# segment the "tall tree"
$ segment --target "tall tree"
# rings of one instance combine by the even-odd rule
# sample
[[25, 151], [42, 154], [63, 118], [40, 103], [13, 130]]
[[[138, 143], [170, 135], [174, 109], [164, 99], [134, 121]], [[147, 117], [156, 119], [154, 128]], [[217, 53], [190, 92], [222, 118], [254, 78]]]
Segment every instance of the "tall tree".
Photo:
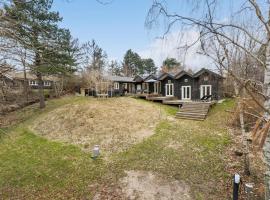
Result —
[[153, 59], [149, 58], [145, 59], [142, 59], [143, 73], [143, 74], [147, 73], [145, 74], [155, 74], [157, 71], [157, 67], [156, 67]]
[[75, 60], [69, 53], [71, 46], [70, 47], [71, 38], [69, 30], [59, 28], [57, 24], [62, 20], [58, 12], [50, 11], [54, 0], [35, 0], [31, 1], [23, 0], [14, 0], [9, 4], [4, 4], [5, 15], [3, 19], [7, 32], [3, 34], [0, 37], [8, 38], [16, 41], [24, 48], [32, 53], [32, 65], [30, 65], [31, 71], [37, 76], [40, 102], [40, 109], [45, 107], [42, 76], [50, 74], [56, 74], [74, 70]]
[[143, 74], [144, 72], [142, 63], [141, 58], [136, 52], [134, 52], [130, 49], [129, 49], [124, 56], [123, 67], [123, 72], [125, 76], [134, 76], [138, 74]]
[[176, 70], [180, 69], [181, 66], [180, 62], [179, 62], [174, 58], [166, 58], [163, 62], [162, 71], [167, 72], [175, 71]]
[[121, 66], [116, 60], [112, 60], [109, 64], [108, 68], [108, 72], [112, 75], [119, 76], [121, 76], [121, 72], [122, 72]]
[[107, 55], [105, 51], [95, 42], [95, 40], [90, 41], [92, 42], [88, 42], [83, 45], [84, 51], [85, 49], [86, 61], [86, 66], [87, 70], [92, 71], [97, 71], [101, 73], [102, 73], [105, 68], [106, 64]]

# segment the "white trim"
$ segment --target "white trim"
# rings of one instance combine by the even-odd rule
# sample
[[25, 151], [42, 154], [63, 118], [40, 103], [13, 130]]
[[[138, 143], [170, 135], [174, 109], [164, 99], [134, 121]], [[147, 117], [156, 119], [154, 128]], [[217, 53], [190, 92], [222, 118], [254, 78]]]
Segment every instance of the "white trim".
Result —
[[[191, 93], [192, 95], [191, 90], [191, 86], [182, 86], [181, 89], [181, 99], [184, 100], [191, 100]], [[188, 87], [189, 89], [190, 90], [187, 89]], [[189, 95], [188, 93], [189, 90]], [[188, 96], [190, 97], [187, 97]]]
[[210, 90], [209, 89], [210, 94], [208, 95], [212, 95], [212, 85], [200, 85], [200, 98], [201, 98], [206, 95], [207, 95], [207, 89], [209, 86]]
[[167, 83], [169, 84], [165, 84], [165, 96], [174, 96], [174, 84], [172, 83]]
[[119, 90], [119, 82], [114, 82], [114, 89]]
[[38, 86], [38, 81], [34, 80], [29, 80], [29, 85], [32, 86]]
[[51, 86], [51, 82], [49, 81], [44, 81], [44, 86]]
[[159, 94], [160, 92], [160, 82], [158, 81], [159, 82], [154, 82], [154, 92], [155, 94]]

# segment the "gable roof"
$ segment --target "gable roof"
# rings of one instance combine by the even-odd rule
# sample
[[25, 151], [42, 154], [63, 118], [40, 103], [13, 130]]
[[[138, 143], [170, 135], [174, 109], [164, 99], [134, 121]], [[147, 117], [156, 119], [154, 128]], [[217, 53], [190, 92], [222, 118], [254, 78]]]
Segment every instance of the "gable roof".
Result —
[[111, 81], [118, 82], [134, 82], [134, 81], [132, 77], [128, 77], [116, 76], [107, 76], [104, 78], [106, 78]]
[[193, 76], [197, 78], [198, 77], [204, 73], [205, 72], [206, 72], [220, 78], [225, 78], [220, 75], [212, 71], [205, 68], [202, 68], [202, 69], [195, 73]]
[[178, 79], [185, 75], [187, 75], [191, 77], [193, 77], [193, 75], [191, 73], [187, 72], [184, 70], [181, 71], [174, 76], [175, 79]]
[[[21, 72], [13, 71], [5, 74], [3, 74], [5, 77], [10, 79], [11, 80], [17, 79], [18, 80], [24, 80], [24, 72]], [[42, 76], [43, 81], [55, 81], [59, 79], [55, 76], [51, 75], [46, 75]], [[37, 76], [32, 73], [28, 71], [26, 73], [26, 78], [29, 80], [37, 80]]]
[[151, 79], [155, 79], [156, 81], [157, 77], [153, 74], [151, 74], [147, 76], [142, 80], [146, 81]]
[[143, 77], [139, 76], [141, 75], [136, 75], [133, 80], [135, 82], [143, 82]]
[[163, 80], [168, 77], [172, 78], [173, 79], [174, 79], [174, 75], [173, 74], [164, 72], [164, 73], [161, 74], [158, 78], [158, 80]]

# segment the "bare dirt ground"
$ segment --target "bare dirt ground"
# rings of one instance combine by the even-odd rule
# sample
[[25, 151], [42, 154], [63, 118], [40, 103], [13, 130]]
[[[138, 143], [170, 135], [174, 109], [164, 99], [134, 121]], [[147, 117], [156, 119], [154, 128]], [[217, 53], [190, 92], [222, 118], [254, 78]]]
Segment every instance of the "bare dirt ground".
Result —
[[191, 200], [189, 193], [189, 187], [184, 183], [176, 180], [172, 181], [165, 180], [165, 179], [157, 175], [150, 172], [136, 171], [126, 171], [127, 176], [121, 180], [122, 187], [122, 191], [128, 199], [133, 200], [133, 199], [148, 200], [172, 200], [170, 199], [179, 200]]
[[76, 103], [63, 106], [37, 118], [30, 128], [39, 134], [49, 139], [65, 142], [81, 146], [84, 150], [89, 151], [93, 148], [94, 145], [100, 145], [101, 151], [106, 153], [118, 152], [126, 149], [132, 145], [154, 134], [154, 128], [160, 117], [160, 112], [155, 105], [143, 103], [131, 98], [115, 98], [105, 100], [89, 99], [89, 101]]
[[120, 179], [118, 184], [103, 187], [99, 192], [97, 192], [93, 198], [93, 200], [99, 200], [108, 199], [115, 200], [113, 199], [122, 200], [191, 200], [192, 198], [190, 194], [190, 190], [189, 186], [185, 183], [177, 180], [170, 180], [156, 173], [149, 171], [138, 171], [133, 170], [129, 171], [125, 171], [126, 176]]

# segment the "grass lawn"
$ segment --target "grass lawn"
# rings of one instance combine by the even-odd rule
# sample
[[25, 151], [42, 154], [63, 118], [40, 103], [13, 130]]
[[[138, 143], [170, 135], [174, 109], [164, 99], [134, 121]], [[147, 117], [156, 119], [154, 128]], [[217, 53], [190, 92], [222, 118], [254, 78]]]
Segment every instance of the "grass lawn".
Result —
[[[226, 170], [227, 162], [226, 151], [232, 144], [226, 125], [229, 113], [224, 111], [233, 108], [234, 102], [229, 100], [217, 105], [210, 111], [209, 116], [205, 121], [178, 120], [173, 118], [177, 108], [130, 98], [114, 98], [107, 100], [99, 100], [81, 97], [66, 97], [48, 102], [46, 109], [41, 111], [34, 105], [6, 116], [5, 120], [10, 119], [14, 122], [10, 125], [5, 121], [5, 128], [0, 129], [1, 134], [0, 147], [0, 199], [94, 199], [106, 199], [110, 198], [115, 199], [139, 199], [143, 197], [150, 199], [152, 194], [135, 194], [133, 190], [137, 190], [140, 185], [150, 190], [154, 189], [153, 185], [164, 189], [160, 194], [174, 193], [172, 187], [182, 191], [182, 196], [171, 199], [225, 199], [229, 197], [226, 186], [231, 176]], [[101, 144], [102, 156], [96, 160], [91, 159], [90, 151], [95, 143]], [[133, 181], [137, 181], [135, 185], [129, 185]]]

